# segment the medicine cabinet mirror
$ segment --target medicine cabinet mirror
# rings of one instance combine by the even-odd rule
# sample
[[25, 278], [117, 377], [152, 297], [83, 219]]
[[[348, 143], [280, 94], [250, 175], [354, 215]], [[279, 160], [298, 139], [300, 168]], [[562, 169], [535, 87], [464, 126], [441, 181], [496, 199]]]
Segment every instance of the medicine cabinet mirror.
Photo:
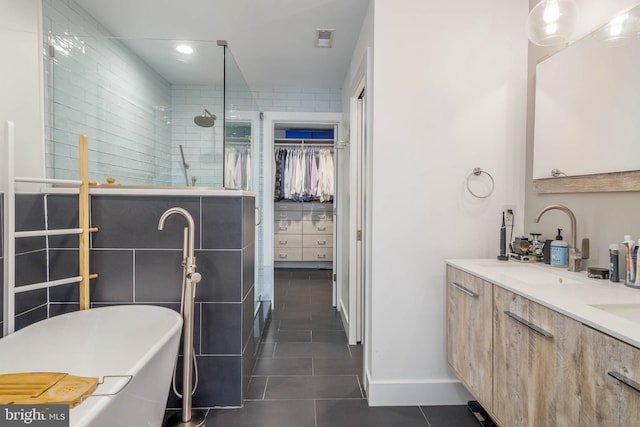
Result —
[[533, 175], [535, 191], [543, 193], [566, 192], [640, 191], [640, 77], [640, 4], [634, 8], [613, 18], [609, 23], [539, 63], [536, 69], [536, 83]]

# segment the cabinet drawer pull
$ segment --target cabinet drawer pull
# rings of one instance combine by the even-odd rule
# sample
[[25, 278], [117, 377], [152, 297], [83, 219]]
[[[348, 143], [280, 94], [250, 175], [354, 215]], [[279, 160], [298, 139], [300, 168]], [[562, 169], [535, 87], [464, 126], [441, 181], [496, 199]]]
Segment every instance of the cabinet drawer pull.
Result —
[[326, 230], [326, 226], [322, 227], [317, 227], [317, 231], [324, 231]]
[[479, 295], [473, 292], [466, 288], [455, 282], [452, 282], [452, 285], [459, 290], [468, 295], [474, 298], [478, 298]]
[[319, 219], [327, 219], [327, 215], [325, 214], [321, 214], [320, 216], [319, 214]]
[[614, 371], [611, 371], [607, 374], [620, 382], [631, 388], [637, 392], [640, 392], [640, 384], [627, 377], [626, 377], [619, 373]]
[[279, 244], [286, 245], [288, 242], [288, 240], [279, 240]]
[[284, 259], [288, 258], [288, 254], [280, 253], [279, 256], [280, 259]]
[[318, 240], [317, 243], [319, 245], [326, 245], [326, 240]]
[[288, 215], [286, 214], [279, 214], [279, 218], [282, 219], [288, 219]]
[[326, 254], [318, 254], [317, 257], [319, 259], [326, 259], [327, 255], [326, 257]]
[[281, 231], [285, 231], [289, 228], [286, 226], [279, 226], [279, 230]]
[[548, 332], [529, 322], [513, 313], [509, 311], [504, 311], [505, 314], [513, 320], [527, 327], [538, 334], [544, 337], [549, 339], [554, 338], [552, 334]]

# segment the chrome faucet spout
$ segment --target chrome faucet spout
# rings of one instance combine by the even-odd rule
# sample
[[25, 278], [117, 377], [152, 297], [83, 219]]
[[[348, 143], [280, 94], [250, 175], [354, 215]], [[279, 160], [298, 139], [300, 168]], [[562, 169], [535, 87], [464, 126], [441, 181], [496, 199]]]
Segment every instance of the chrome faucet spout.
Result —
[[188, 235], [186, 247], [186, 251], [187, 258], [193, 260], [194, 255], [195, 237], [195, 224], [193, 219], [189, 212], [182, 208], [178, 207], [174, 207], [165, 211], [162, 215], [159, 220], [158, 226], [158, 230], [163, 230], [164, 228], [165, 222], [168, 217], [173, 214], [179, 214], [183, 216], [187, 222]]
[[537, 224], [544, 213], [550, 210], [559, 210], [565, 213], [569, 217], [571, 224], [571, 234], [572, 244], [570, 248], [569, 261], [569, 271], [581, 271], [581, 261], [584, 259], [588, 259], [589, 255], [588, 244], [588, 239], [583, 239], [582, 251], [577, 248], [576, 223], [576, 218], [573, 212], [566, 206], [558, 204], [552, 204], [541, 209], [534, 218], [534, 220]]
[[536, 215], [534, 220], [537, 224], [544, 213], [550, 210], [559, 210], [567, 214], [570, 220], [571, 224], [571, 229], [572, 247], [577, 248], [576, 223], [576, 218], [572, 211], [567, 207], [563, 205], [557, 204], [553, 204], [545, 207], [540, 210]]

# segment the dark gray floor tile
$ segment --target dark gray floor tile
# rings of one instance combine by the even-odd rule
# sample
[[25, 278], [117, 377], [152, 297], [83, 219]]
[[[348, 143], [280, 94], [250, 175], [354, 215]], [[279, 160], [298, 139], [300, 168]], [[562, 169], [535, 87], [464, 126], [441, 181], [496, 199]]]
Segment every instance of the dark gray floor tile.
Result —
[[308, 311], [289, 311], [284, 310], [284, 311], [272, 312], [272, 318], [278, 320], [292, 320], [299, 321], [297, 320], [310, 321], [311, 319], [311, 313]]
[[450, 405], [448, 406], [425, 406], [421, 407], [427, 418], [431, 427], [478, 427], [478, 422], [470, 411], [466, 405]]
[[315, 358], [313, 361], [313, 369], [314, 375], [362, 375], [363, 367], [362, 359], [347, 359], [343, 358], [339, 359], [321, 358]]
[[270, 376], [267, 385], [265, 399], [335, 399], [339, 398], [348, 399], [361, 399], [362, 397], [358, 381], [356, 376]]
[[312, 320], [296, 320], [282, 319], [284, 320], [279, 320], [280, 324], [279, 326], [279, 330], [312, 330]]
[[289, 358], [302, 358], [306, 357], [317, 358], [352, 358], [346, 345], [319, 342], [317, 343], [283, 342], [277, 344], [274, 355], [274, 357]]
[[314, 401], [310, 400], [293, 401], [247, 401], [242, 409], [215, 409], [210, 411], [207, 420], [207, 427], [250, 427], [254, 426], [267, 427], [315, 427]]
[[264, 396], [265, 389], [268, 377], [264, 376], [251, 376], [247, 389], [244, 396], [244, 400], [262, 400]]
[[311, 300], [310, 296], [300, 295], [287, 295], [278, 299], [276, 303], [285, 305], [289, 309], [299, 310], [303, 310], [311, 305]]
[[284, 375], [288, 375], [292, 376], [297, 375], [312, 375], [312, 358], [289, 358], [285, 359], [271, 358], [261, 358], [257, 360], [253, 375], [255, 376]]
[[317, 328], [312, 331], [312, 342], [321, 342], [347, 345], [348, 341], [344, 330], [339, 330], [319, 329]]
[[363, 360], [363, 345], [349, 345], [349, 350], [352, 356], [352, 358], [356, 359]]
[[263, 338], [263, 342], [311, 342], [311, 331], [303, 329], [297, 330], [285, 330], [279, 331], [274, 329], [265, 331]]
[[[316, 402], [317, 427], [396, 427], [425, 427], [429, 426], [423, 415], [418, 407], [369, 407], [366, 400], [321, 400]], [[449, 424], [448, 427], [453, 427], [453, 424]]]
[[260, 344], [259, 344], [258, 348], [256, 352], [256, 356], [261, 358], [272, 357], [273, 357], [274, 352], [276, 347], [276, 342], [265, 342]]

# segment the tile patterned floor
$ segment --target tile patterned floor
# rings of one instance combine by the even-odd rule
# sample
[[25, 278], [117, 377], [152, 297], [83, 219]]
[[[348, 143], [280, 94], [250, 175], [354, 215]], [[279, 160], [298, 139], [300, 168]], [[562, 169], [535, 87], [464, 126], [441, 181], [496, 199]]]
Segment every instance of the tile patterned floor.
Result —
[[349, 346], [339, 317], [331, 305], [331, 291], [330, 270], [277, 269], [275, 280], [276, 305], [260, 346], [260, 352], [243, 408], [209, 410], [206, 426], [213, 427], [412, 427], [479, 427], [478, 423], [465, 406], [395, 407], [368, 407], [362, 388], [362, 346]]

